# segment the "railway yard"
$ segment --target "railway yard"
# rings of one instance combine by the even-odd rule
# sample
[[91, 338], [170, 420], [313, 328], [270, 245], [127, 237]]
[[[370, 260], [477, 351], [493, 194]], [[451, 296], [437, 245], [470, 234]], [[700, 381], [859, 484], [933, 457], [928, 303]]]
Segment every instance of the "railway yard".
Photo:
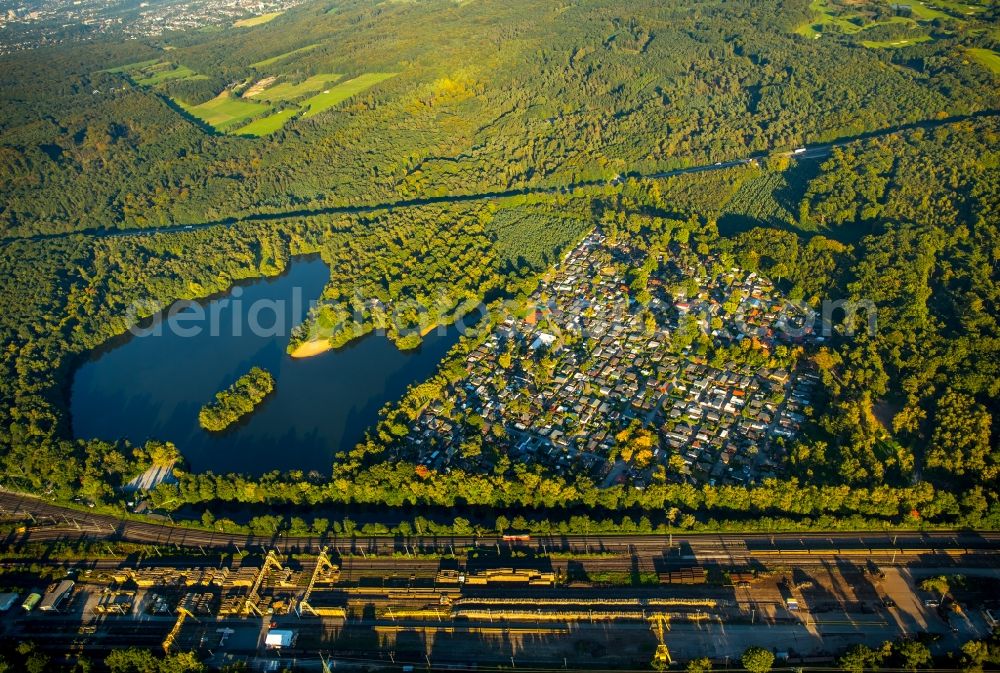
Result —
[[[986, 637], [1000, 612], [1000, 535], [971, 533], [177, 540], [178, 530], [148, 522], [142, 536], [174, 533], [174, 540], [129, 542], [125, 526], [78, 514], [59, 522], [36, 521], [14, 529], [0, 547], [0, 587], [17, 595], [0, 619], [3, 638], [32, 641], [54, 651], [102, 652], [131, 645], [169, 651], [196, 651], [217, 665], [238, 658], [260, 667], [341, 665], [528, 666], [560, 667], [567, 661], [590, 660], [595, 667], [647, 667], [660, 645], [677, 662], [707, 653], [718, 662], [735, 661], [746, 647], [760, 644], [791, 663], [827, 659], [854, 643], [878, 644], [903, 637], [936, 634], [933, 648], [953, 648], [968, 639]], [[26, 551], [55, 549], [56, 540], [88, 540], [99, 551], [70, 561], [53, 554]], [[945, 576], [952, 589], [944, 596], [926, 588], [923, 580]]]

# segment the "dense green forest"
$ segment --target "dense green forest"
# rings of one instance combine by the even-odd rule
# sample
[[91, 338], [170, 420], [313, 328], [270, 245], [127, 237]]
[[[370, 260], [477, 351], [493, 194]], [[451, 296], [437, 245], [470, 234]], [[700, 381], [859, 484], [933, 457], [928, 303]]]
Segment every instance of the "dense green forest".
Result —
[[[7, 236], [196, 223], [249, 215], [499, 190], [539, 184], [554, 185], [714, 161], [892, 127], [904, 123], [996, 108], [995, 76], [965, 50], [995, 48], [995, 4], [974, 15], [921, 21], [918, 27], [934, 39], [900, 49], [865, 48], [859, 36], [829, 29], [817, 40], [799, 30], [815, 18], [806, 0], [767, 2], [653, 2], [541, 3], [528, 0], [455, 4], [447, 0], [376, 4], [354, 1], [307, 3], [264, 25], [246, 30], [171, 35], [158, 41], [56, 48], [0, 58], [0, 129], [0, 181], [5, 197], [0, 212], [0, 225]], [[271, 76], [291, 84], [325, 72], [349, 78], [372, 72], [399, 73], [327, 112], [288, 123], [282, 130], [258, 139], [221, 134], [182, 110]], [[197, 75], [178, 78], [130, 75], [128, 65], [161, 60]], [[872, 1], [872, 21], [886, 8]]]
[[[401, 421], [432, 400], [476, 338], [463, 338], [433, 376], [387, 408], [363, 444], [338, 456], [329, 478], [308, 480], [296, 472], [259, 478], [179, 472], [179, 483], [160, 487], [153, 500], [164, 506], [226, 502], [315, 504], [324, 502], [661, 510], [676, 505], [696, 521], [785, 517], [787, 525], [835, 526], [846, 521], [1000, 527], [998, 427], [1000, 173], [997, 74], [969, 55], [968, 49], [996, 49], [995, 6], [968, 17], [916, 18], [902, 28], [872, 8], [864, 30], [845, 29], [837, 15], [815, 17], [806, 2], [448, 2], [311, 2], [249, 31], [180, 34], [158, 41], [51, 48], [0, 58], [0, 228], [0, 448], [5, 486], [116, 504], [119, 486], [164, 453], [164, 445], [74, 439], [66, 407], [68, 381], [83, 356], [175, 300], [207, 297], [243, 279], [278, 275], [295, 255], [319, 254], [332, 270], [319, 305], [291, 345], [319, 335], [337, 345], [382, 326], [401, 349], [417, 346], [424, 330], [483, 300], [499, 308], [529, 296], [541, 274], [596, 224], [646, 250], [669, 240], [690, 250], [717, 250], [777, 281], [789, 298], [820, 308], [824, 299], [872, 302], [878, 330], [865, 333], [866, 314], [839, 320], [837, 333], [808, 356], [822, 375], [825, 395], [811, 410], [806, 436], [789, 448], [790, 480], [742, 488], [663, 484], [642, 490], [555, 477], [502, 459], [489, 474], [424, 474], [389, 452]], [[327, 110], [259, 138], [220, 134], [189, 117], [172, 99], [196, 105], [268, 76], [293, 86], [323, 72], [351, 77], [368, 72], [399, 73]], [[121, 66], [166, 60], [206, 77], [148, 80]], [[754, 154], [753, 164], [654, 179], [642, 175]], [[827, 157], [799, 160], [780, 151], [843, 138]], [[890, 49], [865, 44], [918, 34], [929, 39]], [[205, 227], [152, 231], [174, 222]]]

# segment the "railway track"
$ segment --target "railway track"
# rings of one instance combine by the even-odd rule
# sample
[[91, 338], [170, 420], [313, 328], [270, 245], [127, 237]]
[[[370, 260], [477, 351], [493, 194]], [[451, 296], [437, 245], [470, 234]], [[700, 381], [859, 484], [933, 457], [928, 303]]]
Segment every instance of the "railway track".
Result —
[[792, 560], [798, 562], [835, 557], [870, 558], [890, 562], [900, 559], [946, 562], [969, 557], [989, 563], [1000, 555], [1000, 532], [945, 532], [744, 534], [740, 535], [704, 533], [621, 535], [536, 535], [527, 540], [507, 541], [498, 536], [416, 536], [408, 538], [384, 536], [338, 537], [323, 538], [276, 535], [271, 537], [203, 531], [158, 522], [142, 521], [80, 511], [20, 494], [0, 491], [0, 514], [10, 519], [19, 517], [29, 524], [16, 541], [39, 541], [103, 540], [150, 544], [166, 548], [234, 551], [272, 549], [284, 552], [317, 553], [325, 546], [343, 557], [399, 557], [399, 565], [419, 554], [455, 554], [467, 549], [496, 550], [499, 555], [513, 547], [547, 556], [560, 553], [594, 555], [592, 562], [602, 564], [601, 554], [616, 557], [651, 556], [674, 562], [725, 562], [733, 566], [753, 559]]

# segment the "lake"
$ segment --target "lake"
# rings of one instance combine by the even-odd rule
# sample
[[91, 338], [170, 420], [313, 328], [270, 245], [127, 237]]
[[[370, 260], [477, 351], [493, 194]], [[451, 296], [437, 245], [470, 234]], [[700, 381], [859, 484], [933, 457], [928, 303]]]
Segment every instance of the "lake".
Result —
[[[431, 332], [418, 350], [402, 353], [385, 336], [370, 334], [345, 347], [309, 358], [294, 359], [286, 354], [290, 326], [299, 323], [330, 277], [327, 266], [316, 258], [293, 261], [283, 276], [240, 284], [225, 295], [181, 309], [181, 318], [202, 310], [219, 328], [214, 336], [207, 323], [177, 322], [186, 329], [203, 324], [201, 334], [185, 336], [164, 326], [159, 335], [125, 337], [92, 354], [75, 372], [71, 389], [70, 406], [74, 435], [81, 438], [128, 439], [137, 445], [151, 439], [173, 442], [181, 451], [192, 471], [257, 475], [274, 470], [315, 470], [329, 475], [335, 451], [353, 447], [378, 419], [378, 410], [386, 403], [400, 398], [409, 385], [427, 379], [459, 336], [455, 327], [443, 334]], [[254, 366], [264, 367], [274, 375], [277, 389], [250, 415], [220, 434], [201, 430], [197, 418], [200, 407]], [[256, 323], [268, 329], [257, 335], [250, 328], [250, 305], [259, 307]], [[275, 320], [276, 305], [286, 306], [284, 320]]]

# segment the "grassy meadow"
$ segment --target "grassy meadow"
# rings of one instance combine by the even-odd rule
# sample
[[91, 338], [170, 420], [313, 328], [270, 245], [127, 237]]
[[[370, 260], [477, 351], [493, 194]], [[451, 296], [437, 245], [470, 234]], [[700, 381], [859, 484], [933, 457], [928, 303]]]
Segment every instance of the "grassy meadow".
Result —
[[990, 49], [982, 48], [970, 48], [966, 51], [972, 59], [989, 69], [995, 74], [1000, 75], [1000, 54]]
[[133, 76], [137, 84], [144, 86], [155, 86], [167, 80], [203, 77], [188, 67], [183, 65], [175, 65], [165, 61], [164, 63], [145, 69], [139, 72], [140, 76]]
[[233, 28], [243, 28], [261, 25], [269, 22], [281, 15], [284, 12], [278, 11], [238, 20], [233, 24]]
[[312, 44], [297, 49], [279, 54], [275, 56], [251, 63], [250, 67], [257, 69], [265, 68], [292, 57], [312, 50], [321, 45], [317, 44]]
[[179, 100], [174, 100], [182, 109], [219, 131], [227, 131], [240, 122], [265, 112], [269, 109], [267, 105], [247, 101], [233, 97], [229, 91], [224, 91], [215, 98], [199, 105], [189, 105]]
[[288, 108], [262, 118], [253, 121], [231, 132], [237, 135], [260, 137], [270, 134], [280, 129], [301, 110], [295, 108]]
[[275, 84], [252, 96], [269, 101], [287, 101], [296, 99], [305, 95], [322, 91], [340, 79], [344, 75], [332, 73], [320, 73], [298, 83], [282, 82]]
[[341, 83], [306, 100], [303, 104], [306, 108], [303, 118], [308, 118], [320, 113], [373, 86], [392, 77], [398, 73], [367, 73]]

